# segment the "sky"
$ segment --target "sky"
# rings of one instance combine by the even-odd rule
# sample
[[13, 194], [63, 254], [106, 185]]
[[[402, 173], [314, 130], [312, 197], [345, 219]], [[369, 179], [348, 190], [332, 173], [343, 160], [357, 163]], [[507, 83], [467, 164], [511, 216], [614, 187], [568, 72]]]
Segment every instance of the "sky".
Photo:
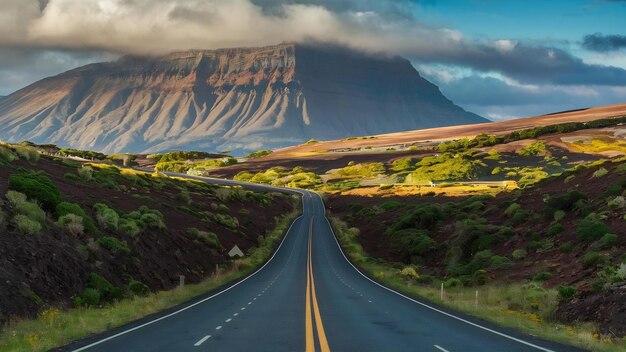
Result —
[[114, 60], [125, 54], [159, 54], [177, 50], [266, 45], [287, 41], [304, 42], [330, 42], [369, 52], [403, 56], [410, 60], [422, 76], [437, 84], [447, 97], [466, 109], [493, 120], [500, 120], [593, 106], [626, 102], [626, 0], [548, 0], [542, 1], [456, 0], [114, 0], [0, 0], [0, 95], [7, 95], [38, 80], [88, 63]]

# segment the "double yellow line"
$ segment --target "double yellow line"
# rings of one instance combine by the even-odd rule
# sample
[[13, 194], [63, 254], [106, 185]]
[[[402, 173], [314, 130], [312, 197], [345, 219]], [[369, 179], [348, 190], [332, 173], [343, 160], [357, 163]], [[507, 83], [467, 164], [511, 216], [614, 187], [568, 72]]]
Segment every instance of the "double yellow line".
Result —
[[313, 306], [313, 310], [320, 349], [323, 352], [330, 352], [322, 321], [316, 296], [315, 285], [312, 267], [312, 246], [313, 224], [313, 217], [311, 217], [308, 242], [307, 276], [306, 299], [306, 352], [314, 352], [315, 350], [313, 323], [311, 308], [311, 304]]

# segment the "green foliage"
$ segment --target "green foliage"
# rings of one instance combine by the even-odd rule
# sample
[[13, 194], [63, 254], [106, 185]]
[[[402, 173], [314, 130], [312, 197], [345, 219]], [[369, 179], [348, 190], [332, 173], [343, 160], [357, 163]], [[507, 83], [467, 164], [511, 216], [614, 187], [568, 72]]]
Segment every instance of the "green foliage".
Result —
[[23, 234], [28, 235], [36, 235], [40, 233], [42, 227], [40, 223], [36, 221], [30, 219], [24, 215], [16, 215], [13, 220], [18, 231]]
[[606, 168], [602, 167], [597, 170], [592, 174], [592, 178], [598, 178], [606, 175], [607, 173], [608, 175], [608, 171]]
[[60, 217], [57, 223], [60, 227], [64, 229], [72, 235], [76, 236], [84, 234], [83, 218], [77, 215], [73, 214], [68, 214]]
[[19, 158], [28, 161], [32, 163], [36, 163], [39, 160], [40, 156], [39, 152], [35, 148], [28, 146], [21, 146], [15, 145], [14, 149]]
[[527, 251], [523, 249], [515, 249], [512, 253], [511, 255], [513, 259], [519, 260], [525, 258], [527, 254]]
[[488, 146], [492, 146], [503, 142], [503, 137], [493, 135], [481, 134], [472, 139], [467, 138], [441, 143], [436, 147], [437, 151], [441, 153], [452, 152], [464, 151], [468, 150], [472, 148], [479, 148]]
[[8, 163], [9, 163], [17, 159], [18, 157], [8, 148], [3, 147], [5, 146], [0, 146], [0, 160], [2, 160]]
[[81, 294], [74, 299], [74, 304], [78, 306], [85, 306], [92, 307], [97, 306], [100, 302], [101, 296], [100, 298], [100, 293], [98, 290], [91, 288], [85, 288]]
[[583, 267], [586, 268], [595, 267], [603, 261], [603, 256], [599, 253], [595, 251], [588, 251], [583, 257]]
[[270, 155], [273, 152], [270, 150], [260, 150], [255, 152], [254, 152], [247, 155], [246, 158], [250, 159], [259, 158]]
[[598, 243], [601, 249], [602, 248], [609, 248], [617, 244], [618, 238], [618, 236], [614, 234], [606, 233], [599, 239]]
[[564, 231], [565, 228], [559, 223], [554, 223], [553, 225], [552, 223], [548, 229], [547, 228], [546, 235], [550, 237], [553, 236], [554, 236]]
[[60, 193], [58, 189], [48, 177], [41, 173], [17, 173], [19, 174], [14, 174], [9, 177], [9, 189], [20, 192], [31, 198], [35, 199], [42, 203], [42, 205], [48, 209], [54, 209], [56, 205], [60, 202]]
[[14, 213], [28, 217], [31, 220], [40, 223], [46, 221], [46, 216], [45, 212], [41, 209], [37, 203], [26, 201], [22, 201], [17, 203], [13, 206]]
[[94, 223], [91, 217], [87, 215], [80, 205], [74, 203], [66, 202], [61, 202], [56, 206], [55, 213], [59, 218], [69, 214], [73, 214], [78, 216], [82, 218], [82, 224], [85, 230], [90, 233], [96, 230]]
[[540, 272], [533, 276], [533, 280], [536, 281], [544, 281], [549, 280], [552, 276], [553, 275], [549, 272], [543, 271], [544, 272]]
[[605, 234], [611, 232], [611, 229], [604, 223], [600, 219], [595, 213], [592, 213], [583, 219], [577, 222], [576, 233], [577, 237], [582, 240], [589, 241], [596, 240], [600, 238]]
[[558, 291], [559, 297], [563, 301], [572, 299], [576, 294], [576, 288], [569, 286], [562, 285], [558, 287]]
[[216, 234], [211, 232], [201, 231], [196, 228], [188, 228], [187, 233], [190, 237], [203, 243], [212, 248], [219, 248], [220, 244], [219, 240]]
[[379, 162], [372, 162], [370, 163], [361, 163], [347, 166], [340, 169], [336, 171], [333, 175], [344, 178], [369, 178], [378, 176], [385, 173], [385, 168], [383, 163]]
[[93, 206], [96, 213], [96, 217], [98, 222], [102, 227], [113, 230], [117, 230], [118, 228], [120, 218], [117, 212], [109, 207], [105, 204], [101, 203], [97, 203]]
[[404, 277], [408, 279], [416, 280], [419, 279], [419, 276], [415, 268], [411, 266], [406, 266], [408, 267], [404, 267], [400, 272], [400, 276]]
[[474, 153], [470, 150], [469, 152], [453, 154], [449, 153], [445, 153], [440, 155], [425, 157], [415, 164], [417, 169], [406, 176], [405, 183], [416, 184], [425, 184], [432, 181], [447, 180], [464, 180], [473, 179], [476, 175], [476, 168], [483, 165], [481, 161], [473, 158]]
[[444, 287], [447, 288], [456, 288], [463, 287], [463, 283], [457, 278], [450, 278], [444, 282]]
[[573, 189], [564, 194], [556, 196], [551, 196], [546, 200], [545, 211], [550, 217], [554, 217], [557, 222], [555, 212], [560, 210], [566, 212], [571, 210], [575, 207], [578, 202], [583, 201], [587, 199], [587, 195], [579, 190]]
[[410, 171], [415, 169], [415, 159], [413, 158], [402, 158], [400, 159], [394, 160], [392, 163], [391, 169], [396, 172]]
[[136, 236], [142, 232], [143, 226], [140, 227], [139, 223], [141, 222], [133, 220], [127, 219], [120, 219], [119, 224], [119, 230], [128, 235], [132, 237]]
[[546, 153], [547, 149], [545, 143], [541, 141], [535, 141], [529, 145], [522, 148], [518, 153], [522, 156], [531, 156], [542, 155]]
[[150, 291], [149, 287], [145, 284], [139, 281], [135, 280], [130, 280], [129, 284], [128, 285], [128, 289], [130, 293], [136, 296], [146, 296]]
[[115, 254], [119, 252], [127, 254], [131, 252], [129, 248], [123, 243], [114, 237], [108, 236], [99, 237], [96, 242], [102, 247], [110, 251]]
[[90, 160], [104, 160], [108, 157], [105, 154], [97, 152], [91, 151], [79, 150], [68, 148], [63, 148], [59, 150], [60, 153], [66, 156], [72, 156]]

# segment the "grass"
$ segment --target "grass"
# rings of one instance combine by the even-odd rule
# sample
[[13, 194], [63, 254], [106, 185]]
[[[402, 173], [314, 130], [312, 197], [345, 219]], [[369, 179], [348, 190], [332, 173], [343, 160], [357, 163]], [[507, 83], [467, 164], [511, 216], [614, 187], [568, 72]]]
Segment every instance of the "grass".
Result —
[[63, 310], [52, 308], [43, 312], [35, 319], [24, 319], [11, 321], [0, 333], [0, 351], [44, 351], [61, 346], [78, 339], [105, 331], [185, 302], [193, 298], [208, 292], [230, 282], [244, 277], [252, 272], [268, 259], [273, 252], [298, 212], [294, 212], [277, 219], [276, 227], [266, 237], [264, 243], [249, 256], [238, 261], [234, 268], [240, 269], [231, 269], [218, 275], [214, 275], [197, 284], [190, 284], [170, 290], [151, 293], [146, 296], [126, 298], [101, 308], [86, 308], [82, 307]]
[[[534, 283], [523, 284], [517, 283], [508, 285], [493, 283], [482, 286], [449, 288], [444, 290], [443, 301], [440, 296], [440, 281], [435, 279], [431, 284], [421, 284], [416, 280], [402, 275], [402, 270], [390, 264], [367, 256], [357, 240], [358, 229], [348, 229], [346, 224], [337, 218], [332, 218], [331, 223], [341, 245], [352, 262], [371, 278], [397, 291], [410, 296], [423, 298], [430, 301], [492, 322], [504, 326], [516, 329], [524, 333], [591, 350], [603, 352], [622, 350], [626, 347], [626, 339], [610, 339], [598, 335], [596, 326], [592, 324], [565, 325], [552, 321], [553, 313], [558, 303], [556, 290], [544, 288]], [[478, 290], [478, 300], [475, 299]]]

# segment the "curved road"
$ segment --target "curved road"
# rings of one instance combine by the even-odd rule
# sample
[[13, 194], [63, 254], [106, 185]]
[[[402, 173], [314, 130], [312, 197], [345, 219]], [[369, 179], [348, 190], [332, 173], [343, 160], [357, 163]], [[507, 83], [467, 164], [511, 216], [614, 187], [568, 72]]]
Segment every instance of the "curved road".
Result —
[[426, 351], [442, 352], [479, 351], [580, 351], [575, 348], [543, 340], [502, 328], [447, 310], [440, 310], [425, 303], [410, 299], [381, 286], [364, 276], [349, 263], [341, 251], [326, 217], [323, 203], [319, 196], [313, 192], [279, 189], [274, 187], [238, 183], [233, 181], [198, 178], [216, 184], [234, 184], [257, 190], [277, 190], [303, 194], [303, 215], [294, 221], [277, 251], [267, 264], [249, 277], [221, 291], [160, 316], [144, 319], [107, 333], [73, 343], [61, 349], [69, 351], [308, 351]]

